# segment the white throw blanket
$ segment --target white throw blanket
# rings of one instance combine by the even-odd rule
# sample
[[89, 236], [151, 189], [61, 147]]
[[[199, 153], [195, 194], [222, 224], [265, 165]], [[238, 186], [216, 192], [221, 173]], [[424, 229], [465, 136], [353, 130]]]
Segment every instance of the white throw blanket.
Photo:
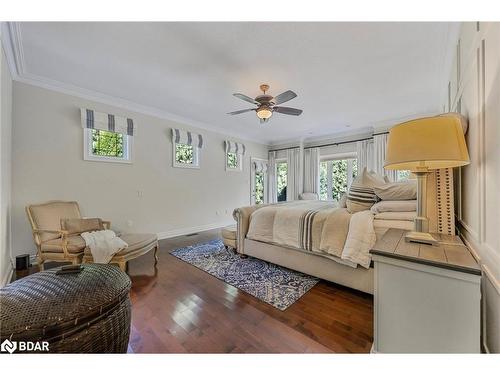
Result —
[[349, 230], [343, 250], [341, 255], [341, 259], [350, 261], [366, 268], [370, 268], [371, 258], [370, 252], [376, 241], [376, 234], [373, 225], [374, 215], [369, 211], [361, 211], [352, 215], [350, 221]]
[[128, 244], [120, 238], [116, 236], [116, 233], [110, 230], [100, 230], [102, 231], [86, 232], [82, 233], [81, 235], [85, 241], [86, 245], [90, 248], [93, 258], [94, 263], [109, 263], [114, 254], [128, 247]]

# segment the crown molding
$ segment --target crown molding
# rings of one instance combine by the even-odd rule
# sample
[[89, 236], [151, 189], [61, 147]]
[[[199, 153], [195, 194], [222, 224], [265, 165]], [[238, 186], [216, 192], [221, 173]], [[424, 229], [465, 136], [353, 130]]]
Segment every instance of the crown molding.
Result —
[[74, 85], [44, 77], [27, 72], [26, 67], [22, 42], [22, 37], [20, 23], [16, 22], [4, 22], [2, 25], [2, 42], [6, 51], [7, 58], [9, 67], [13, 80], [26, 84], [84, 99], [116, 107], [127, 111], [134, 112], [194, 127], [237, 139], [248, 141], [268, 146], [270, 143], [260, 138], [246, 136], [230, 130], [223, 130], [207, 123], [202, 122], [183, 117], [155, 107], [141, 104], [126, 99], [87, 89]]

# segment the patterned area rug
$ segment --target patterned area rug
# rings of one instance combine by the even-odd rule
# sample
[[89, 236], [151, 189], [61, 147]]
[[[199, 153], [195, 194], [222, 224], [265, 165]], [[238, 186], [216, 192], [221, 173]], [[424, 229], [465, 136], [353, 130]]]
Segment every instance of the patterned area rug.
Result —
[[317, 283], [319, 279], [251, 257], [243, 259], [229, 251], [225, 249], [221, 240], [213, 240], [208, 242], [174, 250], [171, 254], [178, 258], [199, 268], [227, 283], [236, 287], [281, 310], [285, 310], [301, 297]]

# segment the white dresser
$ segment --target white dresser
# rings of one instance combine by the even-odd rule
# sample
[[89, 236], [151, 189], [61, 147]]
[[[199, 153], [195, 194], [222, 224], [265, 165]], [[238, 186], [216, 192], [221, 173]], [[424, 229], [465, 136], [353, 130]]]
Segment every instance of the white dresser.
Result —
[[433, 234], [440, 242], [438, 246], [424, 245], [405, 242], [404, 235], [407, 231], [391, 228], [376, 244], [371, 251], [375, 268], [374, 279], [374, 343], [372, 351], [376, 353], [480, 353], [480, 288], [481, 272], [479, 266], [459, 237], [439, 234]]

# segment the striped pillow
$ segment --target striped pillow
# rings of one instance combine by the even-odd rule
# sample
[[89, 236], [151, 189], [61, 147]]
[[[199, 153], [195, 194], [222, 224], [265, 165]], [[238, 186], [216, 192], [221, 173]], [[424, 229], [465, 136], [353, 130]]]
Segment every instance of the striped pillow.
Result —
[[385, 184], [383, 178], [371, 173], [367, 172], [366, 167], [363, 171], [352, 183], [347, 196], [346, 206], [349, 213], [353, 213], [365, 210], [368, 210], [379, 200], [374, 191], [374, 186]]

